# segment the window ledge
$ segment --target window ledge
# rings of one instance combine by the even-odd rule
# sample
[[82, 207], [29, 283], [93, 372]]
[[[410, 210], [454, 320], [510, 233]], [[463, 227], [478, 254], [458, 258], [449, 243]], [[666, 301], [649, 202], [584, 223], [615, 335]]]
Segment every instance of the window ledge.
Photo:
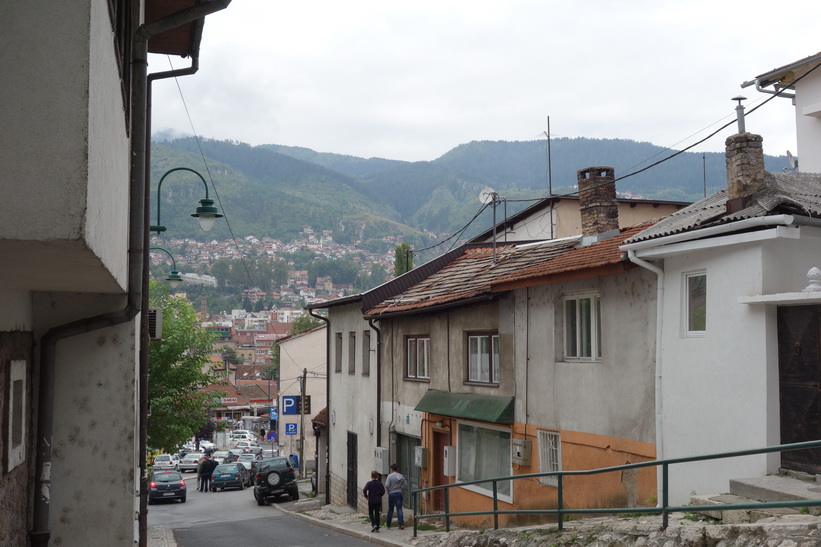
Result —
[[486, 387], [491, 387], [498, 388], [500, 384], [497, 382], [491, 382], [471, 381], [467, 381], [463, 382], [463, 385], [481, 386]]
[[406, 381], [412, 382], [425, 383], [430, 383], [430, 378], [425, 378], [407, 377], [402, 378]]
[[821, 304], [821, 291], [803, 291], [801, 292], [781, 293], [764, 295], [750, 296], [742, 296], [737, 299], [739, 303], [752, 305], [763, 304], [788, 305], [793, 304]]

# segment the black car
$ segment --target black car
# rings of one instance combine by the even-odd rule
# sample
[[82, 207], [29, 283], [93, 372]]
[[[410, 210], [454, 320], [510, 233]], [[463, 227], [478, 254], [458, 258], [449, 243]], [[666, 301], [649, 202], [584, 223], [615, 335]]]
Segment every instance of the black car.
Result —
[[167, 471], [155, 471], [152, 475], [149, 484], [149, 495], [148, 504], [160, 499], [178, 499], [185, 504], [187, 491], [185, 482], [178, 471], [169, 470]]
[[272, 498], [276, 499], [285, 494], [289, 495], [291, 500], [299, 500], [299, 494], [296, 471], [289, 459], [284, 457], [277, 457], [257, 461], [254, 488], [254, 497], [260, 506], [269, 502]]

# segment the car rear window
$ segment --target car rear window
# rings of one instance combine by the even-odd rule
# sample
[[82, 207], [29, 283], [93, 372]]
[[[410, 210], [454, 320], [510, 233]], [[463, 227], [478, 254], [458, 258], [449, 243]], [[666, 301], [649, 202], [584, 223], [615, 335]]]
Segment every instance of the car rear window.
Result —
[[168, 455], [158, 455], [155, 459], [155, 461], [168, 461], [170, 460], [170, 456]]
[[174, 482], [182, 480], [181, 474], [174, 472], [170, 472], [166, 473], [154, 474], [154, 482]]
[[215, 468], [214, 472], [227, 473], [231, 473], [239, 471], [236, 464], [221, 464]]
[[270, 469], [283, 469], [289, 467], [289, 461], [285, 458], [274, 458], [276, 459], [263, 460], [258, 463], [258, 468], [262, 471]]

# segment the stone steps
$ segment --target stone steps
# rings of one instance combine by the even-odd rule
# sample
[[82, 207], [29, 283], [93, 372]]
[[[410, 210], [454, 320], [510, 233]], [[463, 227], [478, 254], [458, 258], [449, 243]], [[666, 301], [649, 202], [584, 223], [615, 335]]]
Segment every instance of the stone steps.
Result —
[[[708, 505], [751, 504], [767, 502], [811, 500], [821, 500], [821, 484], [815, 481], [814, 475], [800, 479], [784, 475], [769, 475], [769, 476], [745, 479], [734, 479], [730, 481], [730, 494], [691, 495], [691, 505]], [[741, 509], [721, 511], [697, 511], [709, 517], [717, 519], [729, 524], [751, 523], [767, 518], [801, 514], [801, 508], [762, 508], [760, 509]], [[821, 507], [814, 506], [806, 508], [812, 516], [821, 514]]]

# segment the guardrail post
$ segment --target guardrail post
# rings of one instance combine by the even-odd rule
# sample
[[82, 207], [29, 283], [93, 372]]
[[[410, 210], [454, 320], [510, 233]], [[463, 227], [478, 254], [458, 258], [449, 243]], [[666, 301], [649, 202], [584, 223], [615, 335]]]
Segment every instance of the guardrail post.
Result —
[[498, 530], [498, 493], [497, 482], [495, 479], [492, 483], [493, 500], [494, 530]]
[[669, 513], [668, 509], [669, 505], [668, 500], [668, 492], [669, 476], [668, 478], [669, 467], [667, 463], [662, 464], [662, 518], [663, 516], [662, 528], [666, 530], [669, 522]]
[[413, 537], [416, 538], [417, 536], [418, 511], [418, 503], [419, 493], [414, 491], [412, 494], [413, 519]]
[[449, 494], [450, 488], [445, 487], [444, 489], [443, 487], [444, 493], [445, 517], [446, 529], [447, 532], [450, 532], [450, 519], [449, 514], [450, 516], [449, 503]]
[[558, 528], [560, 531], [563, 530], [563, 514], [562, 510], [563, 506], [563, 476], [561, 473], [557, 475], [558, 497], [557, 514], [558, 524]]

